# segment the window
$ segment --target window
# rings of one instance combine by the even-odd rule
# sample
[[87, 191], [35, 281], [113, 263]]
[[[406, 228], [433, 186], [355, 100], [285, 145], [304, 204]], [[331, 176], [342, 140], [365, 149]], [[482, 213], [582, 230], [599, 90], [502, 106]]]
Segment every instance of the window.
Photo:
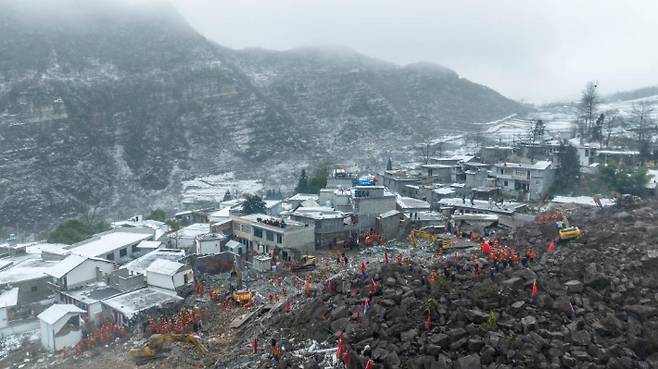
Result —
[[136, 253], [138, 252], [138, 248], [136, 243], [135, 245], [132, 245], [132, 253]]
[[183, 275], [184, 279], [184, 284], [187, 284], [188, 282], [188, 275], [187, 273]]
[[236, 231], [240, 231], [241, 229], [241, 225], [237, 223], [234, 223], [233, 225], [233, 229]]
[[38, 288], [37, 286], [32, 286], [31, 288], [31, 292], [37, 292]]
[[504, 181], [504, 186], [508, 186], [508, 181]]
[[282, 234], [277, 233], [277, 243], [280, 244], [282, 243]]
[[119, 255], [121, 257], [125, 257], [127, 254], [127, 248], [122, 248], [121, 250], [120, 248]]
[[274, 232], [271, 231], [267, 231], [266, 234], [266, 239], [269, 241], [274, 241]]
[[111, 253], [106, 255], [106, 259], [112, 261], [114, 260], [114, 253]]
[[254, 236], [260, 238], [264, 237], [263, 236], [263, 230], [260, 228], [254, 227], [253, 230]]

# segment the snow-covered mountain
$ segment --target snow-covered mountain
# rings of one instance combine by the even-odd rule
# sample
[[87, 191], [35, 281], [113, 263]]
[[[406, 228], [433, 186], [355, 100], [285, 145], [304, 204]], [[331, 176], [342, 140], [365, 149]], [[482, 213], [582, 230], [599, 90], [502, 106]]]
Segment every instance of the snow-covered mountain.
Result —
[[412, 143], [455, 129], [478, 129], [471, 122], [491, 121], [516, 113], [523, 113], [528, 109], [487, 87], [468, 81], [449, 69], [429, 64], [399, 66], [370, 58], [351, 50], [336, 48], [303, 48], [282, 52], [262, 50], [230, 50], [206, 39], [189, 26], [169, 4], [125, 4], [121, 1], [29, 0], [22, 1], [0, 0], [0, 226], [21, 224], [22, 229], [50, 224], [97, 206], [108, 217], [129, 215], [138, 208], [175, 207], [180, 201], [182, 182], [197, 176], [219, 174], [230, 171], [238, 178], [262, 178], [266, 188], [292, 183], [300, 167], [323, 160], [355, 160], [366, 165], [382, 164], [391, 153], [406, 151]]

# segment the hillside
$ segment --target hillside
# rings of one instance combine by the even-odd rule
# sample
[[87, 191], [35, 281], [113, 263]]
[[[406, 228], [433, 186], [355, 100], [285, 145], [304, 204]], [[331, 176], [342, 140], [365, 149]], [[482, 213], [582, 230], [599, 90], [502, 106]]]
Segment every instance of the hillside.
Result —
[[305, 48], [282, 52], [259, 50], [236, 51], [222, 47], [202, 37], [168, 4], [131, 5], [110, 1], [80, 2], [72, 0], [15, 2], [0, 0], [0, 117], [0, 227], [21, 224], [23, 231], [48, 225], [97, 207], [106, 217], [125, 216], [140, 208], [160, 206], [172, 208], [178, 205], [181, 179], [231, 170], [237, 174], [268, 179], [278, 184], [291, 184], [298, 167], [322, 159], [351, 159], [370, 164], [383, 160], [383, 152], [405, 151], [413, 141], [456, 127], [468, 128], [468, 122], [493, 120], [513, 113], [524, 112], [526, 108], [490, 89], [459, 77], [455, 72], [434, 65], [418, 64], [403, 67], [375, 60], [346, 49]]

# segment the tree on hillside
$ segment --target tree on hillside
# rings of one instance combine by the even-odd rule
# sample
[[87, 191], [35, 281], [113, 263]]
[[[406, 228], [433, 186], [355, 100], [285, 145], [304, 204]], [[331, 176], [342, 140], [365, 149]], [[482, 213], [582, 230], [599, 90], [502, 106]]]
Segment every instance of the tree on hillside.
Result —
[[534, 143], [541, 144], [544, 142], [545, 129], [545, 125], [542, 119], [536, 121], [534, 125], [531, 126], [530, 139], [531, 143], [536, 144]]
[[257, 195], [251, 195], [247, 194], [245, 197], [245, 200], [243, 204], [243, 212], [245, 215], [261, 213], [262, 214], [266, 213], [266, 205], [262, 198]]
[[391, 158], [389, 157], [387, 161], [386, 168], [386, 170], [391, 170], [393, 169], [392, 162]]
[[102, 222], [91, 223], [78, 220], [68, 220], [53, 230], [49, 235], [47, 241], [50, 243], [54, 243], [73, 244], [89, 238], [95, 234], [109, 230], [110, 228], [109, 224]]
[[228, 201], [232, 200], [232, 196], [229, 189], [225, 193], [222, 201]]
[[612, 133], [615, 127], [622, 125], [622, 119], [617, 112], [613, 111], [607, 111], [605, 114], [606, 119], [603, 125], [605, 130], [604, 135], [604, 143], [606, 148], [610, 147], [609, 146]]
[[615, 163], [610, 163], [599, 168], [598, 177], [599, 182], [610, 190], [622, 193], [627, 193], [635, 195], [641, 195], [645, 190], [645, 185], [648, 183], [649, 179], [646, 168], [642, 167], [630, 167], [620, 166]]
[[154, 220], [162, 222], [165, 222], [167, 219], [167, 214], [164, 210], [160, 209], [155, 209], [145, 218], [148, 220]]
[[295, 189], [295, 193], [307, 193], [308, 191], [308, 180], [306, 172], [306, 169], [302, 169], [298, 181], [298, 183]]
[[570, 145], [563, 143], [561, 143], [557, 157], [558, 159], [558, 167], [555, 180], [550, 192], [554, 194], [558, 192], [563, 193], [567, 193], [576, 189], [580, 180], [580, 166], [576, 148]]
[[320, 189], [325, 188], [327, 183], [327, 178], [329, 174], [329, 165], [323, 161], [315, 170], [312, 177], [308, 183], [308, 193], [312, 193], [316, 194], [320, 192]]
[[578, 111], [578, 128], [581, 140], [581, 142], [586, 138], [584, 137], [591, 135], [591, 129], [594, 123], [594, 118], [597, 113], [598, 107], [600, 103], [600, 98], [596, 88], [598, 87], [597, 82], [589, 81], [581, 94], [581, 99], [577, 107]]
[[655, 123], [652, 118], [654, 107], [652, 103], [647, 101], [642, 101], [634, 104], [633, 103], [630, 120], [630, 129], [635, 135], [637, 147], [639, 151], [640, 160], [646, 160], [650, 155], [650, 145], [652, 136], [652, 132], [658, 131]]
[[603, 129], [605, 118], [605, 114], [601, 113], [591, 128], [591, 134], [592, 140], [600, 143], [603, 144]]

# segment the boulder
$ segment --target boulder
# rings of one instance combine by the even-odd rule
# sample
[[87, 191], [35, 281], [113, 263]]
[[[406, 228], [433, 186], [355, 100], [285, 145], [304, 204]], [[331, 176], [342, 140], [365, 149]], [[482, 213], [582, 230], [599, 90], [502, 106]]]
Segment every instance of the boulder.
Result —
[[653, 307], [644, 305], [626, 305], [622, 308], [626, 311], [633, 314], [638, 317], [643, 321], [655, 316], [657, 311], [657, 309]]
[[467, 356], [461, 357], [457, 359], [454, 365], [454, 369], [482, 369], [480, 358], [478, 354], [472, 354]]
[[535, 329], [537, 324], [537, 320], [534, 316], [530, 315], [521, 319], [521, 323], [524, 332], [528, 332], [531, 330]]
[[580, 293], [582, 292], [584, 287], [582, 282], [578, 280], [571, 280], [566, 282], [565, 281], [564, 285], [568, 293]]

